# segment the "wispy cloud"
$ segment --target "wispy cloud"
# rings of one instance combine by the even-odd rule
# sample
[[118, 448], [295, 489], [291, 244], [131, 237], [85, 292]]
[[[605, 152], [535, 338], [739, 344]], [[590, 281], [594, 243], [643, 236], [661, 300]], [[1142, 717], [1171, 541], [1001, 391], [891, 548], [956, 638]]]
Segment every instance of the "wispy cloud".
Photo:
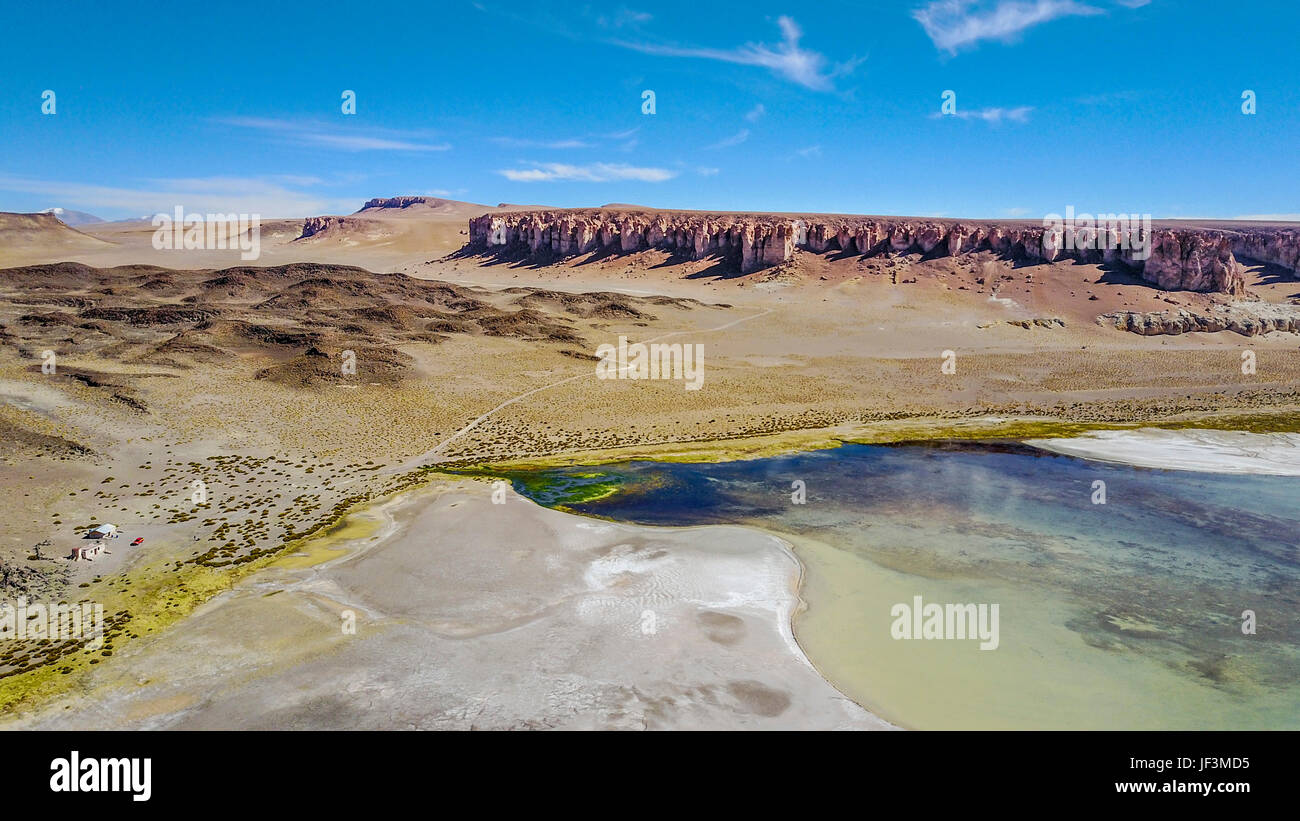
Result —
[[759, 103], [745, 115], [745, 119], [750, 122], [756, 122], [766, 114], [765, 106], [761, 103]]
[[1110, 91], [1094, 94], [1086, 95], [1076, 98], [1076, 102], [1085, 105], [1131, 104], [1140, 99], [1143, 94], [1134, 90], [1122, 90], [1120, 91]]
[[801, 157], [808, 158], [817, 157], [821, 155], [822, 149], [820, 145], [813, 145], [797, 149], [795, 153]]
[[649, 22], [654, 18], [650, 13], [629, 9], [625, 7], [621, 7], [611, 13], [599, 15], [596, 19], [597, 24], [604, 28], [612, 28], [635, 27]]
[[732, 147], [743, 143], [748, 140], [750, 133], [749, 129], [742, 129], [735, 134], [719, 141], [706, 147], [706, 150], [711, 150]]
[[553, 149], [575, 149], [592, 147], [590, 143], [577, 139], [565, 139], [549, 141], [503, 137], [494, 137], [489, 140], [502, 146]]
[[296, 217], [327, 213], [348, 213], [356, 208], [361, 199], [329, 197], [293, 188], [281, 178], [237, 178], [229, 177], [152, 179], [144, 180], [136, 187], [99, 185], [4, 175], [0, 175], [0, 190], [40, 195], [65, 207], [76, 207], [136, 215], [169, 212], [179, 205], [188, 211], [206, 213], [256, 213], [265, 218]]
[[856, 58], [833, 66], [825, 55], [799, 46], [802, 32], [796, 22], [788, 16], [781, 16], [778, 21], [783, 41], [774, 45], [750, 43], [731, 49], [676, 46], [663, 44], [614, 41], [617, 45], [653, 55], [709, 59], [737, 64], [765, 67], [778, 75], [807, 88], [820, 91], [834, 90], [834, 79], [853, 70], [862, 61]]
[[621, 131], [598, 135], [599, 136], [605, 139], [616, 140], [625, 140], [636, 134], [640, 130], [639, 126]]
[[720, 169], [715, 167], [698, 167], [696, 170], [699, 175], [708, 177], [717, 175], [720, 171]]
[[988, 39], [1009, 40], [1028, 28], [1062, 17], [1101, 14], [1102, 9], [1073, 0], [997, 0], [991, 3], [980, 0], [935, 0], [912, 13], [937, 48], [954, 53], [960, 49]]
[[497, 172], [511, 181], [522, 182], [577, 181], [584, 182], [636, 181], [645, 182], [662, 182], [677, 176], [677, 172], [661, 168], [632, 166], [627, 164], [602, 162], [585, 165], [574, 165], [558, 163], [529, 163], [530, 168], [514, 169], [502, 169]]
[[434, 143], [425, 141], [431, 136], [429, 132], [374, 129], [360, 130], [346, 129], [311, 121], [295, 121], [269, 118], [247, 117], [217, 118], [223, 124], [263, 132], [297, 144], [312, 145], [352, 152], [379, 150], [423, 152], [449, 150], [452, 145], [442, 142]]
[[991, 123], [999, 123], [1005, 120], [1020, 123], [1027, 122], [1029, 113], [1034, 109], [1030, 106], [1020, 106], [1011, 108], [993, 107], [978, 109], [961, 109], [951, 114], [931, 113], [930, 118], [942, 118], [950, 116], [965, 120], [980, 120]]
[[506, 147], [547, 149], [558, 150], [595, 148], [604, 143], [621, 141], [621, 150], [629, 150], [636, 145], [636, 140], [631, 138], [639, 131], [639, 126], [610, 133], [593, 133], [580, 137], [552, 139], [521, 138], [502, 136], [488, 138], [490, 142]]

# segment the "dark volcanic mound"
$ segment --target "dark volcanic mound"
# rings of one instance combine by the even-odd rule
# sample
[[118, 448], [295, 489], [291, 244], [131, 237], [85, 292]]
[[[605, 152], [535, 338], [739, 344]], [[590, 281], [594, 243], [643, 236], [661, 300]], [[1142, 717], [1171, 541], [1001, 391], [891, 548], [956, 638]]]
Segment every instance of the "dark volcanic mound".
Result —
[[[647, 305], [670, 305], [688, 310], [700, 304], [692, 300], [646, 299], [609, 292], [574, 294], [527, 288], [509, 289], [510, 305], [486, 291], [392, 273], [379, 274], [355, 266], [303, 263], [262, 268], [242, 266], [216, 270], [178, 270], [139, 265], [99, 269], [76, 262], [0, 269], [0, 341], [16, 347], [23, 358], [38, 359], [44, 350], [184, 370], [205, 366], [226, 367], [244, 359], [261, 360], [257, 378], [299, 387], [400, 380], [415, 361], [398, 348], [412, 344], [438, 344], [449, 334], [473, 334], [517, 339], [530, 344], [587, 345], [571, 318], [648, 319]], [[98, 380], [88, 372], [66, 374], [88, 386], [106, 388], [115, 399], [143, 411], [129, 373], [113, 372], [112, 379]], [[346, 350], [355, 354], [358, 374], [343, 374], [340, 360]]]

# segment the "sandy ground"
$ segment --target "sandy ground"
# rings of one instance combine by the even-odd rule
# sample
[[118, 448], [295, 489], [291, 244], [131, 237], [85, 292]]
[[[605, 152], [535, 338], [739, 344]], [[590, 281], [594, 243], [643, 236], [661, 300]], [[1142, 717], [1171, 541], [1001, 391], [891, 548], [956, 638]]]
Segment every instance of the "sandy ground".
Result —
[[366, 209], [346, 217], [346, 224], [303, 238], [303, 219], [267, 219], [260, 222], [257, 260], [245, 260], [240, 249], [189, 250], [155, 249], [152, 242], [157, 229], [148, 219], [88, 224], [71, 229], [45, 215], [0, 214], [0, 265], [11, 266], [67, 260], [102, 266], [148, 263], [165, 267], [224, 267], [249, 264], [273, 265], [291, 261], [337, 261], [343, 255], [376, 271], [398, 270], [401, 266], [441, 257], [459, 248], [468, 239], [467, 220], [490, 209], [486, 206], [438, 200], [444, 205], [433, 207], [421, 205], [406, 209]]
[[[801, 569], [785, 545], [773, 537], [740, 528], [656, 529], [598, 522], [549, 511], [507, 490], [503, 504], [494, 504], [487, 484], [450, 481], [417, 491], [370, 513], [374, 534], [333, 543], [324, 564], [294, 556], [217, 597], [172, 631], [135, 645], [89, 677], [76, 694], [8, 726], [53, 729], [325, 729], [677, 728], [852, 729], [888, 728], [822, 681], [795, 643], [789, 626]], [[355, 613], [355, 635], [343, 629], [347, 613]]]

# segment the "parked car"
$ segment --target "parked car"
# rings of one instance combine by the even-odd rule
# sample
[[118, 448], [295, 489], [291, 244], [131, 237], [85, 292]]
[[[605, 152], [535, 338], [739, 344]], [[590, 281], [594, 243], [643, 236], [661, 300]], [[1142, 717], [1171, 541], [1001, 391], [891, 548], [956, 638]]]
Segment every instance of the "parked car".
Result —
[[143, 537], [138, 537], [131, 542], [131, 546], [138, 546], [144, 541]]

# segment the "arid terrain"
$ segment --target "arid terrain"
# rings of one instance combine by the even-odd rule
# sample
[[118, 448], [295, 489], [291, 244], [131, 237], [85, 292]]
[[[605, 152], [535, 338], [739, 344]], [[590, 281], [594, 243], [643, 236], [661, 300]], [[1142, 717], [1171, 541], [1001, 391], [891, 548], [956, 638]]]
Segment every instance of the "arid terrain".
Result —
[[[787, 260], [751, 270], [724, 251], [697, 254], [660, 246], [578, 249], [550, 255], [472, 244], [470, 219], [533, 211], [425, 198], [374, 200], [356, 214], [263, 223], [260, 259], [244, 262], [237, 251], [155, 251], [147, 221], [66, 226], [51, 215], [0, 215], [0, 511], [9, 525], [0, 538], [3, 596], [94, 598], [109, 614], [108, 646], [92, 653], [69, 641], [0, 655], [0, 709], [21, 712], [114, 664], [113, 654], [167, 628], [359, 505], [428, 480], [422, 468], [492, 462], [755, 453], [843, 438], [870, 440], [1037, 432], [1136, 423], [1207, 425], [1230, 416], [1237, 427], [1295, 431], [1300, 414], [1300, 337], [1291, 331], [1300, 312], [1300, 278], [1282, 264], [1240, 256], [1231, 292], [1166, 290], [1112, 259], [1033, 259], [978, 245], [945, 255], [910, 245], [875, 253], [793, 247]], [[680, 380], [597, 379], [595, 348], [623, 337], [703, 345], [703, 388], [687, 391]], [[114, 522], [125, 535], [91, 562], [64, 559], [92, 522]], [[771, 683], [732, 691], [740, 702], [761, 702]], [[503, 726], [527, 721], [527, 705], [497, 716]], [[1257, 227], [1219, 224], [1209, 232]]]

